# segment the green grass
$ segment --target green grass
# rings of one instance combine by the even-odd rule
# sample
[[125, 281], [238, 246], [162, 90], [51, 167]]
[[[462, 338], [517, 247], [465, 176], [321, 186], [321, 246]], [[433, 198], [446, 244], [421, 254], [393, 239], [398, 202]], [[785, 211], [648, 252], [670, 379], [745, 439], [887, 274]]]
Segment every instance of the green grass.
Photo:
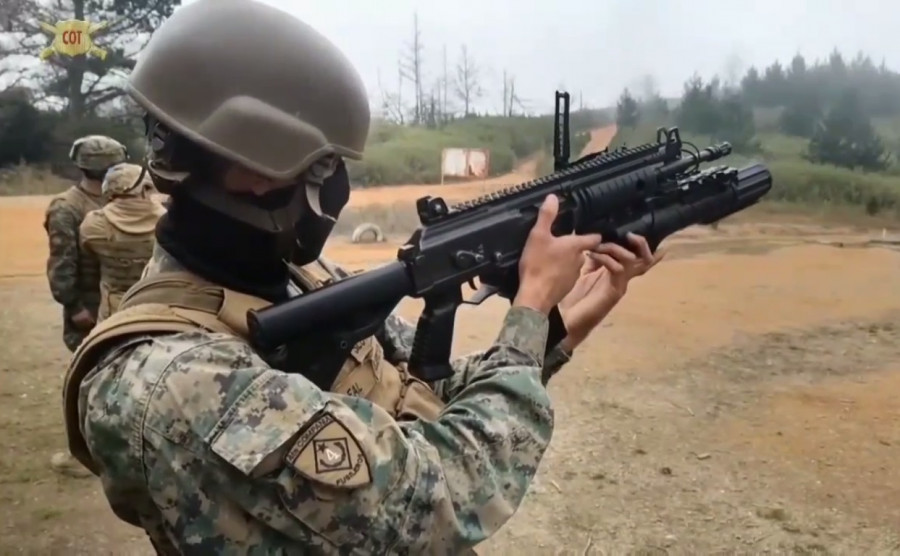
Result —
[[0, 196], [29, 195], [38, 195], [53, 194], [63, 191], [74, 183], [54, 173], [48, 168], [20, 164], [15, 166], [0, 169]]
[[860, 208], [870, 215], [890, 215], [900, 219], [900, 178], [894, 175], [853, 171], [832, 166], [813, 164], [801, 159], [784, 159], [773, 161], [768, 164], [773, 176], [774, 185], [766, 200], [803, 204], [807, 206], [815, 205], [836, 206], [847, 205]]

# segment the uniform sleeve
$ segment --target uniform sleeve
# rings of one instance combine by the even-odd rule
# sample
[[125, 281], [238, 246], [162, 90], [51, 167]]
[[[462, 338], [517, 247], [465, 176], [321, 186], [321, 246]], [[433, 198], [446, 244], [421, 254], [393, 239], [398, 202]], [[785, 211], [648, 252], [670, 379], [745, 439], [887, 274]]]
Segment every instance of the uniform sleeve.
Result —
[[[144, 424], [144, 438], [153, 446], [145, 451], [144, 467], [158, 506], [175, 517], [169, 522], [186, 552], [200, 548], [213, 554], [239, 546], [242, 551], [269, 553], [280, 551], [397, 554], [457, 554], [489, 538], [517, 511], [552, 437], [553, 414], [540, 374], [548, 323], [544, 315], [526, 308], [511, 308], [495, 343], [482, 356], [469, 385], [451, 400], [436, 421], [395, 422], [387, 412], [364, 399], [322, 392], [300, 375], [270, 370], [243, 344], [229, 340], [207, 344], [176, 357], [167, 376], [158, 382]], [[204, 476], [203, 496], [181, 479], [174, 487], [172, 472], [176, 468], [193, 477]], [[237, 527], [250, 518], [262, 527]], [[229, 522], [236, 532], [229, 537]]]
[[[398, 315], [392, 314], [386, 320], [384, 328], [380, 335], [379, 340], [386, 351], [386, 357], [394, 363], [408, 362], [415, 333], [415, 326]], [[454, 359], [451, 363], [454, 370], [453, 376], [436, 382], [431, 385], [438, 396], [445, 401], [453, 397], [468, 384], [486, 352], [480, 351]], [[542, 383], [545, 387], [552, 376], [556, 374], [572, 358], [570, 352], [557, 345], [545, 357], [542, 369], [541, 378]]]
[[49, 253], [46, 272], [52, 296], [60, 304], [73, 310], [77, 310], [81, 302], [77, 286], [77, 281], [79, 273], [79, 253], [78, 236], [79, 222], [75, 214], [62, 202], [54, 201], [49, 206], [46, 213], [44, 225], [48, 235], [49, 245]]

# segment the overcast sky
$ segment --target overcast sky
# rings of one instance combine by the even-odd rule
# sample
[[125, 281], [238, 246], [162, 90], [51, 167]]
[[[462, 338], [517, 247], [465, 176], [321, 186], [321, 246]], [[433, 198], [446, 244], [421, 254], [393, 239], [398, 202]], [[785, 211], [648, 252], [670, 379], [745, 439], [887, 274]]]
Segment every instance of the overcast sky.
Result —
[[705, 77], [724, 73], [730, 59], [739, 59], [743, 66], [766, 65], [777, 58], [787, 62], [798, 51], [809, 59], [826, 56], [836, 46], [850, 58], [861, 50], [871, 54], [877, 64], [883, 57], [889, 67], [900, 70], [900, 4], [886, 0], [617, 0], [453, 0], [263, 0], [306, 21], [335, 41], [358, 67], [374, 100], [378, 98], [378, 75], [387, 88], [396, 88], [398, 55], [411, 40], [414, 11], [418, 15], [428, 80], [438, 79], [442, 71], [442, 48], [446, 46], [451, 69], [464, 43], [483, 69], [486, 94], [480, 106], [495, 109], [502, 105], [502, 77], [504, 69], [516, 75], [516, 89], [534, 110], [552, 111], [554, 88], [561, 84], [574, 95], [573, 104], [581, 93], [585, 105], [602, 106], [612, 104], [624, 86], [633, 85], [643, 74], [654, 74], [664, 95], [677, 96], [685, 79], [695, 70]]
[[[809, 62], [827, 56], [835, 46], [850, 59], [860, 50], [870, 54], [877, 65], [883, 59], [891, 69], [900, 70], [900, 4], [882, 0], [453, 0], [260, 0], [304, 19], [338, 44], [360, 70], [376, 110], [380, 104], [379, 75], [386, 90], [397, 90], [397, 60], [412, 41], [414, 12], [418, 14], [427, 89], [442, 76], [443, 52], [445, 46], [451, 78], [462, 45], [466, 45], [480, 70], [485, 96], [476, 104], [479, 110], [497, 111], [502, 107], [503, 70], [516, 77], [516, 91], [531, 112], [552, 112], [554, 90], [561, 86], [573, 94], [573, 103], [596, 107], [611, 106], [626, 85], [638, 93], [642, 76], [652, 74], [663, 96], [680, 96], [683, 82], [695, 71], [707, 79], [716, 74], [727, 77], [729, 67], [741, 76], [750, 65], [765, 66], [777, 59], [787, 64], [796, 52], [803, 54]], [[410, 99], [413, 88], [407, 83], [404, 95]]]

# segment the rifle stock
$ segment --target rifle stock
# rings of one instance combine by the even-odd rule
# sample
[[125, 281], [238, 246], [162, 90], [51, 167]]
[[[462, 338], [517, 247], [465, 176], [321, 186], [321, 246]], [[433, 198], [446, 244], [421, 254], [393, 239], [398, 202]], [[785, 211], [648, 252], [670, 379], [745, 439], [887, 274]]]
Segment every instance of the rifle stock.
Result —
[[[434, 381], [451, 376], [450, 357], [456, 309], [463, 303], [478, 304], [495, 293], [511, 301], [518, 290], [518, 264], [528, 233], [536, 221], [538, 209], [548, 193], [560, 197], [559, 215], [553, 226], [554, 234], [601, 233], [604, 241], [626, 245], [625, 237], [630, 231], [645, 236], [654, 251], [664, 238], [690, 225], [712, 223], [753, 205], [771, 189], [772, 177], [765, 165], [755, 164], [739, 169], [719, 165], [700, 171], [699, 164], [729, 156], [732, 147], [726, 142], [700, 150], [684, 150], [677, 128], [657, 130], [657, 142], [593, 154], [568, 165], [568, 141], [562, 142], [558, 131], [554, 137], [557, 172], [449, 208], [443, 198], [427, 196], [416, 201], [421, 225], [398, 251], [397, 260], [272, 307], [247, 313], [252, 342], [263, 350], [294, 342], [305, 344], [307, 353], [321, 353], [315, 373], [335, 373], [355, 342], [375, 334], [403, 297], [423, 298], [426, 304], [418, 322], [409, 365], [410, 371], [424, 381]], [[552, 311], [548, 352], [567, 334], [558, 310]], [[482, 285], [473, 299], [463, 301], [462, 286], [468, 282], [474, 289], [476, 277]], [[564, 126], [568, 127], [567, 105]]]

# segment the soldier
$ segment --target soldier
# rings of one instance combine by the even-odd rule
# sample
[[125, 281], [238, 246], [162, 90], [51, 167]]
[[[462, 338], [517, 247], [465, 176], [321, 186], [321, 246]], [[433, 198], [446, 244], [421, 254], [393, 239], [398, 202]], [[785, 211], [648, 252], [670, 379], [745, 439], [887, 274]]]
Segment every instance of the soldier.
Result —
[[[80, 181], [66, 191], [52, 198], [46, 210], [44, 226], [49, 238], [49, 255], [47, 263], [47, 276], [53, 298], [63, 306], [63, 341], [67, 348], [73, 352], [95, 324], [99, 301], [99, 267], [82, 259], [79, 252], [79, 228], [87, 213], [102, 206], [101, 184], [107, 168], [124, 161], [127, 156], [127, 149], [114, 139], [99, 134], [77, 138], [70, 150], [69, 157], [82, 173]], [[91, 473], [65, 452], [58, 452], [51, 457], [51, 466], [56, 472], [78, 478], [88, 477]]]
[[[311, 355], [287, 346], [271, 353], [253, 349], [248, 340], [246, 311], [306, 293], [346, 274], [321, 256], [322, 247], [350, 193], [344, 158], [361, 159], [369, 127], [369, 100], [356, 69], [330, 41], [290, 15], [252, 0], [199, 0], [176, 11], [153, 35], [129, 78], [129, 94], [147, 111], [148, 169], [160, 192], [170, 195], [170, 207], [156, 228], [157, 245], [145, 276], [125, 294], [118, 311], [96, 327], [76, 352], [66, 376], [64, 407], [71, 452], [100, 477], [113, 511], [122, 519], [145, 530], [159, 554], [295, 553], [300, 554], [453, 554], [467, 551], [502, 527], [519, 506], [551, 438], [554, 416], [542, 378], [554, 374], [624, 292], [626, 284], [658, 261], [639, 238], [633, 238], [639, 257], [620, 247], [599, 244], [599, 236], [553, 236], [550, 231], [559, 203], [549, 196], [527, 242], [520, 266], [521, 288], [489, 349], [454, 361], [455, 375], [431, 389], [407, 373], [412, 326], [392, 315], [377, 335], [357, 343], [335, 374], [312, 372]], [[570, 336], [545, 359], [549, 311], [560, 303]], [[585, 250], [596, 260], [578, 277]]]
[[97, 322], [101, 322], [117, 309], [120, 300], [127, 290], [140, 279], [144, 268], [152, 256], [156, 223], [165, 210], [152, 196], [155, 189], [150, 178], [141, 166], [124, 163], [112, 167], [108, 170], [102, 184], [102, 192], [105, 205], [100, 209], [88, 213], [80, 227], [81, 254], [84, 260], [100, 269], [100, 292], [101, 298]]
[[72, 145], [69, 156], [82, 173], [79, 183], [53, 198], [50, 202], [46, 211], [44, 224], [49, 240], [49, 255], [47, 263], [47, 276], [53, 297], [63, 308], [63, 340], [67, 348], [73, 352], [95, 324], [99, 301], [99, 268], [87, 264], [79, 258], [79, 228], [87, 213], [102, 206], [101, 184], [106, 171], [111, 166], [125, 161], [128, 152], [121, 143], [109, 137], [98, 135], [80, 137]]

